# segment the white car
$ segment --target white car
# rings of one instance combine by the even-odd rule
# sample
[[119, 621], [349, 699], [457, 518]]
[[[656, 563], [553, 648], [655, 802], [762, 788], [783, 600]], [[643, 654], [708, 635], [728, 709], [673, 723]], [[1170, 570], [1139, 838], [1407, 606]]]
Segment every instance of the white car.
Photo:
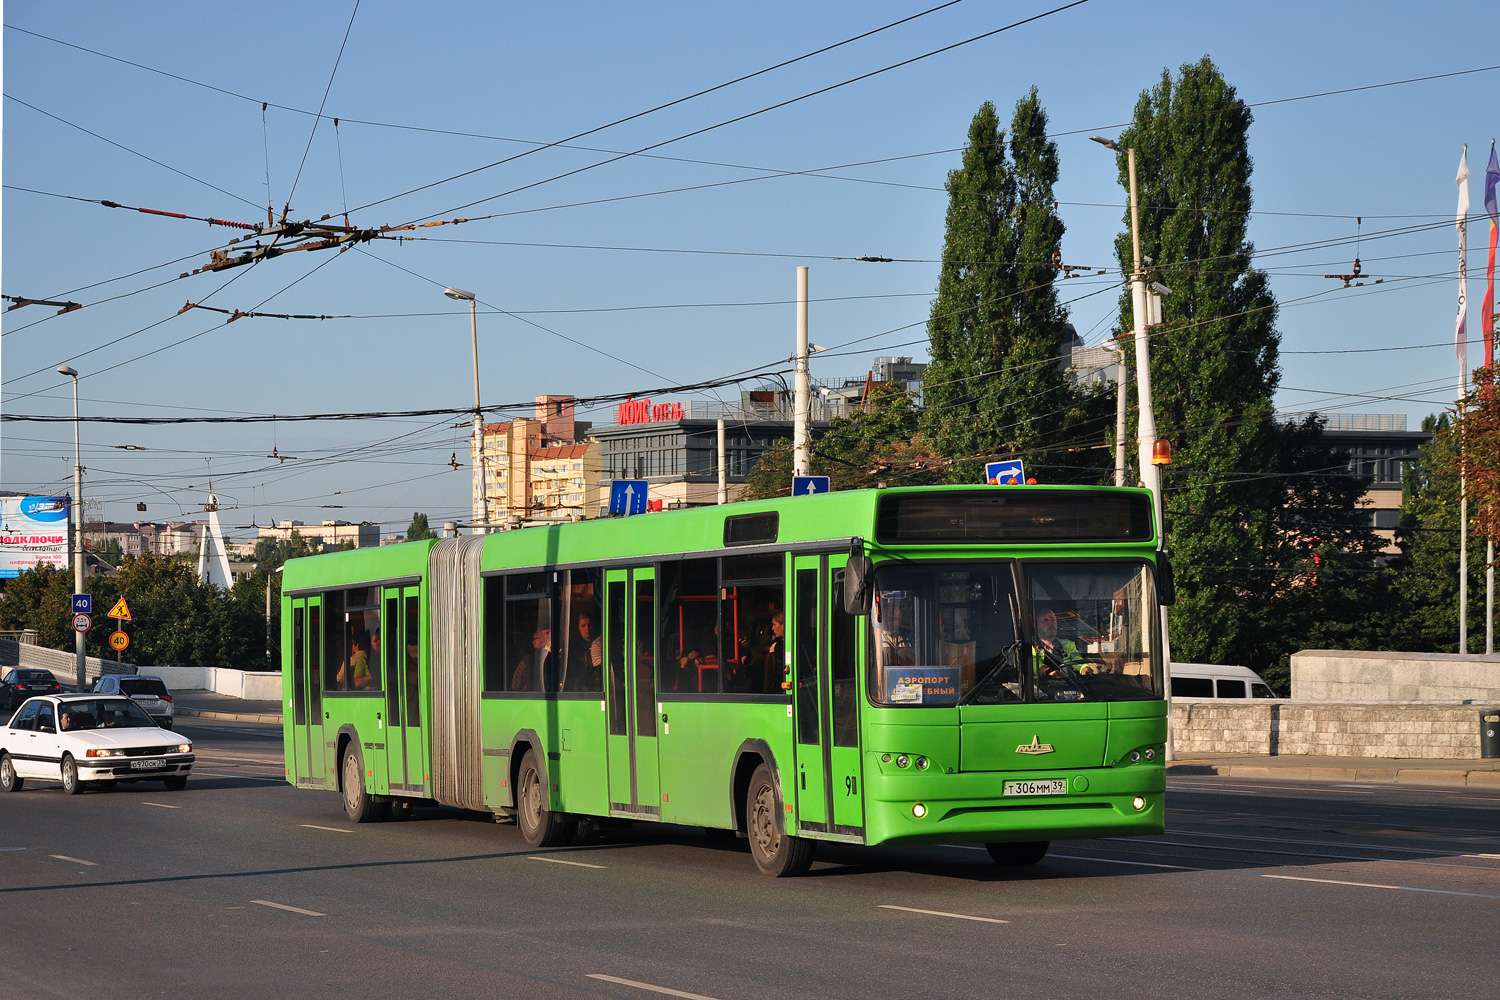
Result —
[[66, 793], [75, 794], [92, 784], [108, 788], [118, 783], [160, 779], [170, 791], [184, 789], [194, 758], [190, 739], [163, 729], [131, 698], [83, 693], [32, 698], [23, 704], [0, 732], [0, 792], [20, 791], [26, 779], [61, 782]]

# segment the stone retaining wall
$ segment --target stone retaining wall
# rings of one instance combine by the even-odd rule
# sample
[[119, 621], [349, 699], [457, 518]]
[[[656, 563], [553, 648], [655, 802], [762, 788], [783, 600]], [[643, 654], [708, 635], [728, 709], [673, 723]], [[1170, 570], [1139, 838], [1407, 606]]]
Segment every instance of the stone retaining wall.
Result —
[[1296, 702], [1428, 702], [1452, 704], [1464, 703], [1484, 707], [1500, 703], [1500, 655], [1418, 653], [1382, 651], [1302, 650], [1290, 657], [1291, 695]]
[[1172, 705], [1173, 750], [1180, 758], [1199, 753], [1227, 753], [1379, 758], [1479, 759], [1479, 713], [1477, 705], [1310, 703], [1278, 700], [1243, 702], [1203, 699], [1174, 699]]

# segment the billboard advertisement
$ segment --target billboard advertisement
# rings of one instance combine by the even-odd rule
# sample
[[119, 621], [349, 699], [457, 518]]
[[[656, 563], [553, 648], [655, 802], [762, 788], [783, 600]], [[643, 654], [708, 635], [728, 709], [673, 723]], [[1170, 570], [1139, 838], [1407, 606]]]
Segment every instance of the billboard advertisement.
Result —
[[68, 497], [5, 496], [0, 498], [0, 578], [12, 578], [38, 565], [49, 565], [66, 570], [68, 555]]

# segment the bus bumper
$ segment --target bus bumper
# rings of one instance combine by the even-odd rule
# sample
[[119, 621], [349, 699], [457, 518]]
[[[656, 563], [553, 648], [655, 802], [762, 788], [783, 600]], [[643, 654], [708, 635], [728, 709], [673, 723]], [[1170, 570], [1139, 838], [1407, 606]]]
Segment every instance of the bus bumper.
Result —
[[[1137, 764], [1128, 766], [1067, 771], [935, 773], [903, 775], [867, 774], [865, 832], [867, 844], [891, 843], [1043, 841], [1129, 835], [1151, 835], [1164, 833], [1165, 769], [1160, 764]], [[1005, 781], [1048, 781], [1060, 778], [1067, 779], [1066, 794], [1005, 797], [1002, 790]]]

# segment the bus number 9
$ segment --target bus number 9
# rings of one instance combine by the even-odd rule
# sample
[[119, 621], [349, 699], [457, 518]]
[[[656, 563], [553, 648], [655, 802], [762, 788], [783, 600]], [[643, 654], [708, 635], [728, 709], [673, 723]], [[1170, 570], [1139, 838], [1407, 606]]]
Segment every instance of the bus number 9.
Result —
[[845, 779], [846, 795], [853, 796], [858, 794], [858, 790], [857, 777], [848, 775]]

